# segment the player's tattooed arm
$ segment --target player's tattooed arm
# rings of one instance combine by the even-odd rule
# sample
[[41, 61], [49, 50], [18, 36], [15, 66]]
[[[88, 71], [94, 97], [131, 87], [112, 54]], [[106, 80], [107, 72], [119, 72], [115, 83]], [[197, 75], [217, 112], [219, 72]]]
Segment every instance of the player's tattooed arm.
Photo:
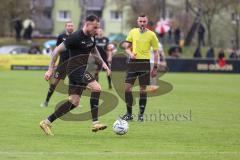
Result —
[[104, 62], [97, 48], [98, 47], [96, 47], [92, 49], [92, 54], [94, 54], [96, 58], [97, 58], [102, 62], [100, 63], [104, 63]]
[[54, 49], [51, 55], [52, 57], [51, 56], [51, 61], [49, 67], [49, 69], [53, 70], [55, 66], [56, 60], [57, 62], [58, 57], [60, 54], [61, 53], [66, 50], [64, 43], [62, 43]]
[[102, 66], [105, 70], [106, 68], [106, 70], [109, 76], [111, 73], [111, 72], [107, 65], [106, 64], [103, 60], [96, 46], [94, 49], [93, 47], [92, 54], [94, 54], [95, 55], [97, 59], [99, 59], [102, 64]]
[[46, 72], [44, 76], [45, 80], [48, 80], [46, 81], [50, 80], [51, 76], [53, 75], [53, 71], [55, 66], [55, 64], [58, 58], [59, 54], [66, 50], [64, 43], [62, 43], [54, 49], [51, 55], [52, 55], [51, 60], [48, 71]]

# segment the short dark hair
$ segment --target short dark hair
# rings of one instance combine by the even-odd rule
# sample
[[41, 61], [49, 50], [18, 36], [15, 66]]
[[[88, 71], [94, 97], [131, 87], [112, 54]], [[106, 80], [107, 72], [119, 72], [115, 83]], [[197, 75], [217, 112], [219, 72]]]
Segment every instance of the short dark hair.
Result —
[[65, 24], [66, 25], [69, 23], [74, 23], [70, 20], [68, 21], [66, 21]]
[[143, 13], [140, 13], [138, 17], [147, 17], [147, 15]]
[[92, 14], [88, 16], [87, 16], [85, 20], [87, 22], [91, 22], [95, 21], [99, 22], [99, 19], [96, 15]]

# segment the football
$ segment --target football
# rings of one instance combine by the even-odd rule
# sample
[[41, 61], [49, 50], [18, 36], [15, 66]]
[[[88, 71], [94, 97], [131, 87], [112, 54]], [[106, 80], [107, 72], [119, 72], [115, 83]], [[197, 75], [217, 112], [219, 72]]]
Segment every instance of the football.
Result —
[[113, 125], [113, 131], [118, 135], [123, 135], [127, 133], [129, 128], [128, 122], [122, 119], [119, 119], [115, 121]]

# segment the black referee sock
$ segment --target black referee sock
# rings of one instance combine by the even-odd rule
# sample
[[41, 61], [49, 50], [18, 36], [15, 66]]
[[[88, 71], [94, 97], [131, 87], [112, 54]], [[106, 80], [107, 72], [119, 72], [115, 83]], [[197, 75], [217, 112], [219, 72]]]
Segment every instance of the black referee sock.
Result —
[[64, 103], [56, 110], [55, 111], [53, 114], [48, 117], [48, 120], [51, 122], [55, 121], [56, 119], [64, 115], [76, 107], [76, 106], [71, 103], [71, 102], [68, 101]]
[[50, 99], [56, 87], [56, 85], [50, 84], [50, 85], [47, 96], [45, 102], [49, 102]]
[[107, 76], [109, 88], [111, 89], [112, 88], [111, 81], [111, 76]]
[[100, 92], [92, 92], [91, 94], [90, 103], [91, 107], [92, 121], [95, 122], [93, 121], [98, 121], [98, 108], [99, 102]]
[[139, 106], [139, 111], [140, 115], [143, 115], [144, 113], [147, 101], [147, 93], [140, 93]]
[[133, 97], [132, 92], [125, 92], [125, 100], [126, 104], [127, 112], [129, 115], [132, 115], [132, 111]]

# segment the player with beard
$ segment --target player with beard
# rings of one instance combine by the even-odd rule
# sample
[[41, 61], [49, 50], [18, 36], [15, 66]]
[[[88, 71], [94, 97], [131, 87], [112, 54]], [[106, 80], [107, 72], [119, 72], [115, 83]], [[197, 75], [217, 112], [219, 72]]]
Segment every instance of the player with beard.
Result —
[[71, 35], [62, 43], [57, 47], [53, 51], [50, 65], [48, 70], [45, 74], [45, 79], [49, 80], [52, 75], [55, 64], [58, 57], [61, 52], [67, 49], [69, 50], [69, 59], [67, 68], [67, 72], [69, 80], [69, 97], [67, 101], [59, 106], [55, 111], [55, 112], [48, 116], [47, 118], [40, 122], [40, 126], [43, 131], [48, 135], [53, 135], [51, 128], [52, 123], [57, 119], [70, 111], [75, 108], [79, 105], [81, 96], [84, 89], [86, 88], [90, 89], [91, 93], [90, 104], [91, 108], [92, 122], [92, 131], [95, 132], [106, 129], [107, 127], [106, 125], [99, 122], [98, 119], [98, 107], [101, 88], [99, 84], [90, 73], [86, 71], [89, 57], [90, 53], [95, 55], [101, 60], [103, 67], [107, 72], [110, 76], [111, 72], [104, 61], [102, 60], [100, 55], [96, 47], [95, 36], [99, 27], [99, 18], [94, 15], [89, 15], [85, 20], [83, 28], [75, 32]]
[[[157, 74], [158, 64], [158, 41], [157, 37], [155, 33], [147, 29], [146, 27], [148, 23], [148, 17], [144, 14], [140, 14], [137, 20], [138, 28], [133, 28], [129, 33], [126, 39], [131, 45], [125, 48], [126, 53], [129, 55], [129, 59], [127, 71], [127, 75], [125, 81], [125, 99], [127, 112], [122, 118], [125, 120], [133, 120], [132, 111], [133, 100], [132, 89], [136, 79], [138, 79], [140, 87], [139, 110], [138, 121], [144, 121], [144, 113], [147, 101], [147, 93], [146, 88], [148, 84], [149, 86], [150, 80], [150, 75], [155, 78]], [[151, 71], [150, 66], [151, 48], [153, 49], [154, 59], [154, 66]]]

